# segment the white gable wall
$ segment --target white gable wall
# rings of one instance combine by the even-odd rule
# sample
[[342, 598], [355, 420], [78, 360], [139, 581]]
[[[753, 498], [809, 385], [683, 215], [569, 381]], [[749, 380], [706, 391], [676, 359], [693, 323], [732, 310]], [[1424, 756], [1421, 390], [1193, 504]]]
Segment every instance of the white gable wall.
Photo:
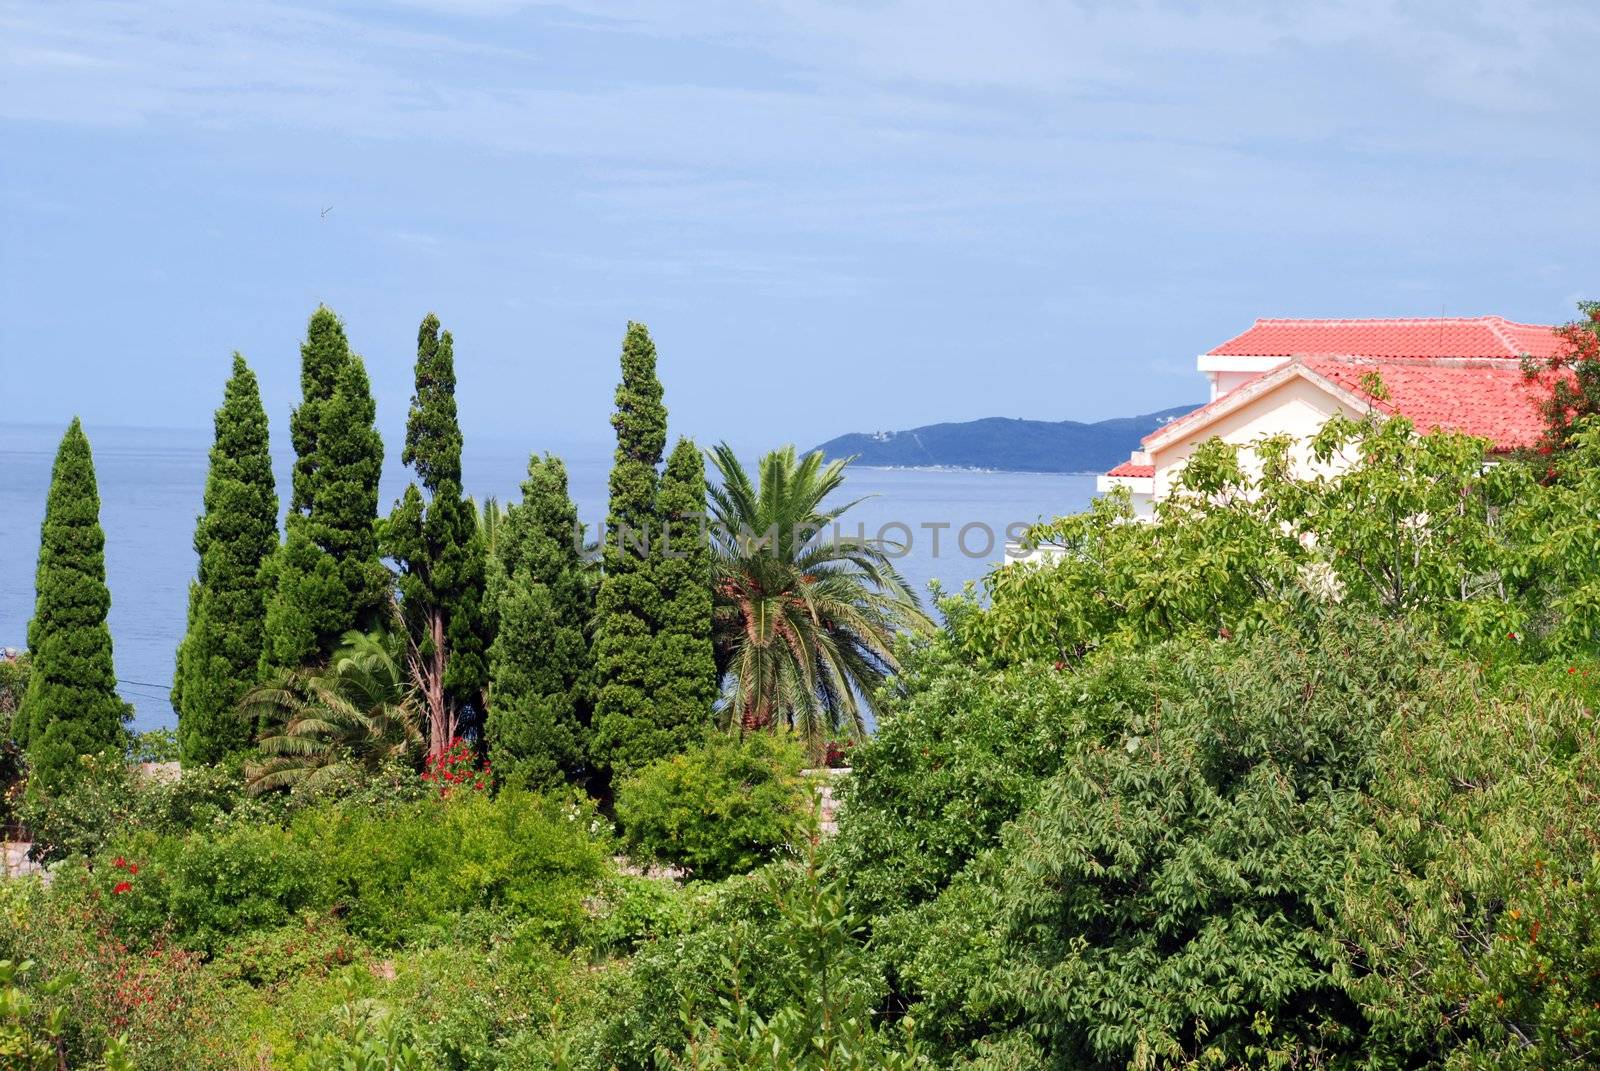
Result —
[[[1198, 428], [1165, 446], [1148, 448], [1155, 468], [1153, 494], [1158, 500], [1168, 495], [1179, 471], [1200, 444], [1214, 437], [1242, 447], [1267, 436], [1289, 435], [1296, 441], [1292, 451], [1298, 472], [1310, 476], [1316, 469], [1307, 443], [1337, 411], [1355, 419], [1363, 415], [1321, 387], [1297, 375], [1243, 404], [1237, 409]], [[1241, 450], [1241, 460], [1251, 472], [1260, 472], [1253, 450]], [[1336, 463], [1327, 467], [1335, 471], [1345, 466]]]

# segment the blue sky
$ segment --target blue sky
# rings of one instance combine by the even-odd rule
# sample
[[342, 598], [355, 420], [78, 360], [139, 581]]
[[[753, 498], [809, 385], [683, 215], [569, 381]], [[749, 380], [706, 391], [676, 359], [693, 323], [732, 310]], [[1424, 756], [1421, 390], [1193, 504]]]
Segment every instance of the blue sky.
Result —
[[416, 323], [431, 308], [455, 334], [466, 430], [544, 444], [604, 437], [624, 321], [643, 319], [656, 335], [675, 431], [751, 447], [982, 415], [1094, 419], [1194, 401], [1203, 393], [1192, 357], [1262, 315], [1367, 316], [1495, 313], [1535, 322], [1566, 320], [1577, 297], [1599, 297], [1600, 13], [1590, 4], [1350, 2], [1329, 4], [696, 2], [547, 4], [478, 0], [378, 4], [33, 2], [0, 4], [0, 392], [0, 419], [205, 426], [234, 348], [258, 369], [279, 429], [297, 392], [297, 340], [319, 300], [338, 310], [371, 369], [392, 447], [403, 421]]

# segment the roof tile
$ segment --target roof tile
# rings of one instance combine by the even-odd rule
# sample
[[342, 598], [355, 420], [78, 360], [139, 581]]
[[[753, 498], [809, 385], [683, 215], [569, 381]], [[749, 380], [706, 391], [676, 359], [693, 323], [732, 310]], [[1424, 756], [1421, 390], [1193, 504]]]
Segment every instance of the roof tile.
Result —
[[1535, 446], [1546, 428], [1539, 403], [1550, 396], [1548, 376], [1530, 380], [1517, 365], [1503, 361], [1450, 362], [1356, 361], [1346, 359], [1308, 358], [1303, 362], [1308, 369], [1355, 393], [1366, 395], [1363, 378], [1376, 372], [1387, 396], [1378, 406], [1407, 418], [1421, 432], [1439, 430], [1459, 432], [1489, 440], [1498, 451]]
[[1258, 319], [1250, 329], [1209, 351], [1208, 356], [1290, 356], [1315, 353], [1380, 358], [1432, 358], [1436, 357], [1517, 358], [1526, 353], [1536, 357], [1551, 357], [1561, 351], [1561, 340], [1552, 326], [1516, 323], [1498, 316], [1467, 318], [1361, 319]]

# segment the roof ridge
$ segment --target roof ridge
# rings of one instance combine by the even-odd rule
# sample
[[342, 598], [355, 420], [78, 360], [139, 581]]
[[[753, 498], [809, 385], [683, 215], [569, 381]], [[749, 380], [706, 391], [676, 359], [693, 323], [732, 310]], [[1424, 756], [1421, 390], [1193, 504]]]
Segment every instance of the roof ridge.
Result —
[[1528, 327], [1546, 327], [1551, 325], [1527, 324], [1510, 321], [1503, 317], [1491, 315], [1471, 316], [1350, 317], [1258, 317], [1253, 326], [1293, 324], [1302, 325], [1387, 324], [1423, 324], [1446, 323], [1479, 324], [1495, 323]]
[[1516, 356], [1523, 352], [1522, 348], [1515, 339], [1510, 336], [1505, 329], [1508, 322], [1502, 317], [1495, 316], [1487, 319], [1487, 324], [1492, 334], [1506, 346], [1510, 356]]

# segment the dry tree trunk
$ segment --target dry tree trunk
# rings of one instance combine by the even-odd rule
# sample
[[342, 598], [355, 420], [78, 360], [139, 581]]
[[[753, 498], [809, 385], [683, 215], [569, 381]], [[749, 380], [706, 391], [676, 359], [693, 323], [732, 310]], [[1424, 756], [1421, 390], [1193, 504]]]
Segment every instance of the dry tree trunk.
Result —
[[458, 731], [457, 713], [450, 707], [444, 688], [446, 657], [443, 613], [436, 609], [429, 612], [426, 627], [429, 633], [431, 651], [425, 656], [414, 639], [408, 639], [411, 676], [424, 705], [428, 723], [428, 756], [437, 761], [447, 752]]

